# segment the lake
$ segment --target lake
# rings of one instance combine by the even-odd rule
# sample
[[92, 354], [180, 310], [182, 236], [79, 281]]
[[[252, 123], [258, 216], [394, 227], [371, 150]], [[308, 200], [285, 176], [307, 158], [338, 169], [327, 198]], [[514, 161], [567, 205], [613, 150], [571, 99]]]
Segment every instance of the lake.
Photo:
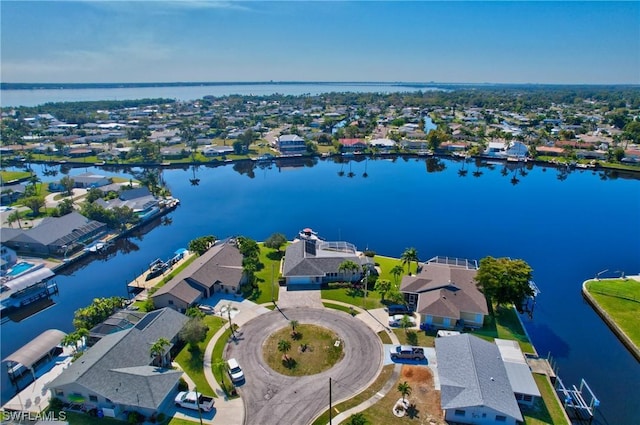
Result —
[[[522, 258], [532, 266], [536, 283], [541, 290], [533, 318], [522, 318], [540, 356], [551, 352], [559, 367], [559, 373], [566, 385], [579, 384], [584, 377], [601, 401], [594, 424], [640, 424], [640, 414], [637, 409], [640, 368], [637, 362], [581, 297], [581, 282], [608, 268], [604, 276], [619, 276], [619, 269], [628, 275], [640, 273], [640, 182], [611, 173], [587, 170], [565, 170], [508, 164], [491, 164], [430, 158], [363, 159], [342, 162], [330, 160], [296, 160], [258, 167], [238, 164], [214, 168], [163, 169], [163, 177], [174, 195], [183, 202], [179, 208], [138, 235], [120, 243], [107, 260], [96, 260], [56, 277], [60, 290], [54, 306], [18, 323], [10, 322], [2, 325], [2, 351], [7, 355], [49, 327], [69, 331], [74, 310], [90, 303], [94, 297], [125, 295], [125, 284], [157, 258], [165, 258], [197, 236], [212, 234], [220, 238], [242, 234], [261, 241], [276, 231], [293, 238], [303, 227], [311, 227], [328, 240], [342, 239], [387, 256], [399, 257], [406, 247], [415, 247], [422, 261], [437, 255], [476, 259], [489, 255]], [[81, 168], [69, 171], [72, 176], [88, 171], [105, 173], [105, 169]], [[6, 378], [3, 372], [3, 401], [7, 396]], [[201, 180], [198, 186], [190, 185], [194, 175]], [[53, 178], [41, 176], [45, 182]]]
[[149, 98], [166, 98], [187, 101], [199, 99], [205, 96], [224, 96], [233, 94], [246, 95], [270, 95], [276, 93], [287, 95], [315, 95], [331, 92], [377, 92], [381, 93], [440, 90], [435, 87], [420, 87], [387, 83], [314, 83], [266, 84], [230, 84], [221, 85], [146, 87], [112, 88], [60, 89], [6, 90], [0, 90], [0, 103], [1, 107], [16, 106], [35, 106], [50, 102], [65, 102], [107, 100], [125, 100]]

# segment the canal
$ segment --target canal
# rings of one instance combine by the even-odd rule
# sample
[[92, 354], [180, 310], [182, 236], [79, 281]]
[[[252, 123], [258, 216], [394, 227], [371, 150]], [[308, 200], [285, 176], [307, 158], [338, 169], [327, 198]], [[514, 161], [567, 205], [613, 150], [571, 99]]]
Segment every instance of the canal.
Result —
[[[166, 258], [193, 238], [210, 233], [220, 238], [242, 234], [261, 241], [274, 232], [281, 232], [292, 238], [303, 227], [311, 227], [328, 240], [342, 239], [384, 255], [399, 257], [406, 247], [416, 247], [421, 261], [437, 255], [479, 259], [488, 255], [522, 258], [532, 266], [536, 283], [542, 291], [533, 318], [522, 317], [540, 355], [553, 354], [565, 384], [577, 384], [584, 377], [602, 401], [594, 424], [639, 424], [637, 384], [640, 380], [640, 368], [637, 362], [583, 300], [579, 291], [583, 281], [606, 269], [612, 271], [604, 276], [640, 273], [640, 182], [615, 173], [589, 170], [572, 170], [431, 158], [403, 158], [368, 160], [299, 160], [274, 164], [237, 164], [214, 168], [163, 169], [163, 179], [182, 204], [178, 209], [143, 229], [140, 233], [113, 247], [107, 256], [72, 267], [56, 278], [60, 291], [53, 306], [25, 320], [2, 324], [1, 335], [3, 357], [49, 327], [70, 331], [73, 312], [98, 297], [126, 294], [125, 284], [157, 258]], [[6, 400], [12, 391], [3, 373], [2, 400]], [[88, 170], [84, 168], [69, 171], [72, 176]], [[104, 169], [87, 169], [104, 174]], [[44, 182], [53, 179], [43, 175]]]

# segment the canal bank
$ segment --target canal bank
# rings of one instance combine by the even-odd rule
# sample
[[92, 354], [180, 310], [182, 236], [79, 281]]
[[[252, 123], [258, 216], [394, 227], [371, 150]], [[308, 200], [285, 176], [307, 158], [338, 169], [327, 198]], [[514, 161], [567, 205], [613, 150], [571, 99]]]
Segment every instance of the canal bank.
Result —
[[[593, 296], [589, 291], [587, 284], [592, 280], [588, 280], [582, 283], [582, 294], [584, 298], [594, 310], [602, 319], [634, 357], [640, 362], [640, 349], [620, 326], [615, 318], [610, 315]], [[640, 282], [640, 276], [628, 276], [627, 279], [633, 279]]]

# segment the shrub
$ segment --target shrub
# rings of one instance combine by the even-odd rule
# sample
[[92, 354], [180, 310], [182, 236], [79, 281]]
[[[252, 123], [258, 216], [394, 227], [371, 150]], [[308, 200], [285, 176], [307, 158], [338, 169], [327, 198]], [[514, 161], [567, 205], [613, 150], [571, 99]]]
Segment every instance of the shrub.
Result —
[[376, 254], [376, 252], [371, 250], [365, 250], [364, 253], [365, 256], [370, 257], [374, 257]]
[[63, 408], [64, 404], [64, 402], [60, 399], [56, 397], [55, 397], [51, 399], [49, 405], [50, 409], [54, 411], [59, 411]]
[[180, 378], [178, 382], [178, 386], [177, 387], [178, 391], [187, 391], [188, 389], [188, 385], [184, 378]]

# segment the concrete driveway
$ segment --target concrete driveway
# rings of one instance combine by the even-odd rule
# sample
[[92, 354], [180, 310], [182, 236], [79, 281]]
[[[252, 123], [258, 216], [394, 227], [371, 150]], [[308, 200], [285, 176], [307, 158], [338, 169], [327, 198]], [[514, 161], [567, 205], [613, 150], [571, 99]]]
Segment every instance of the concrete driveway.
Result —
[[[291, 308], [267, 313], [246, 323], [241, 329], [241, 335], [238, 340], [228, 345], [225, 358], [235, 357], [243, 368], [247, 382], [238, 389], [245, 403], [247, 424], [308, 424], [315, 415], [319, 413], [329, 405], [329, 378], [332, 378], [332, 395], [334, 403], [353, 396], [368, 386], [377, 376], [383, 364], [383, 349], [379, 338], [364, 322], [343, 312], [325, 309], [305, 308]], [[263, 361], [262, 346], [269, 335], [281, 328], [289, 326], [289, 320], [295, 320], [307, 324], [315, 324], [332, 329], [344, 342], [344, 358], [330, 370], [316, 375], [300, 377], [288, 377], [275, 372]]]

